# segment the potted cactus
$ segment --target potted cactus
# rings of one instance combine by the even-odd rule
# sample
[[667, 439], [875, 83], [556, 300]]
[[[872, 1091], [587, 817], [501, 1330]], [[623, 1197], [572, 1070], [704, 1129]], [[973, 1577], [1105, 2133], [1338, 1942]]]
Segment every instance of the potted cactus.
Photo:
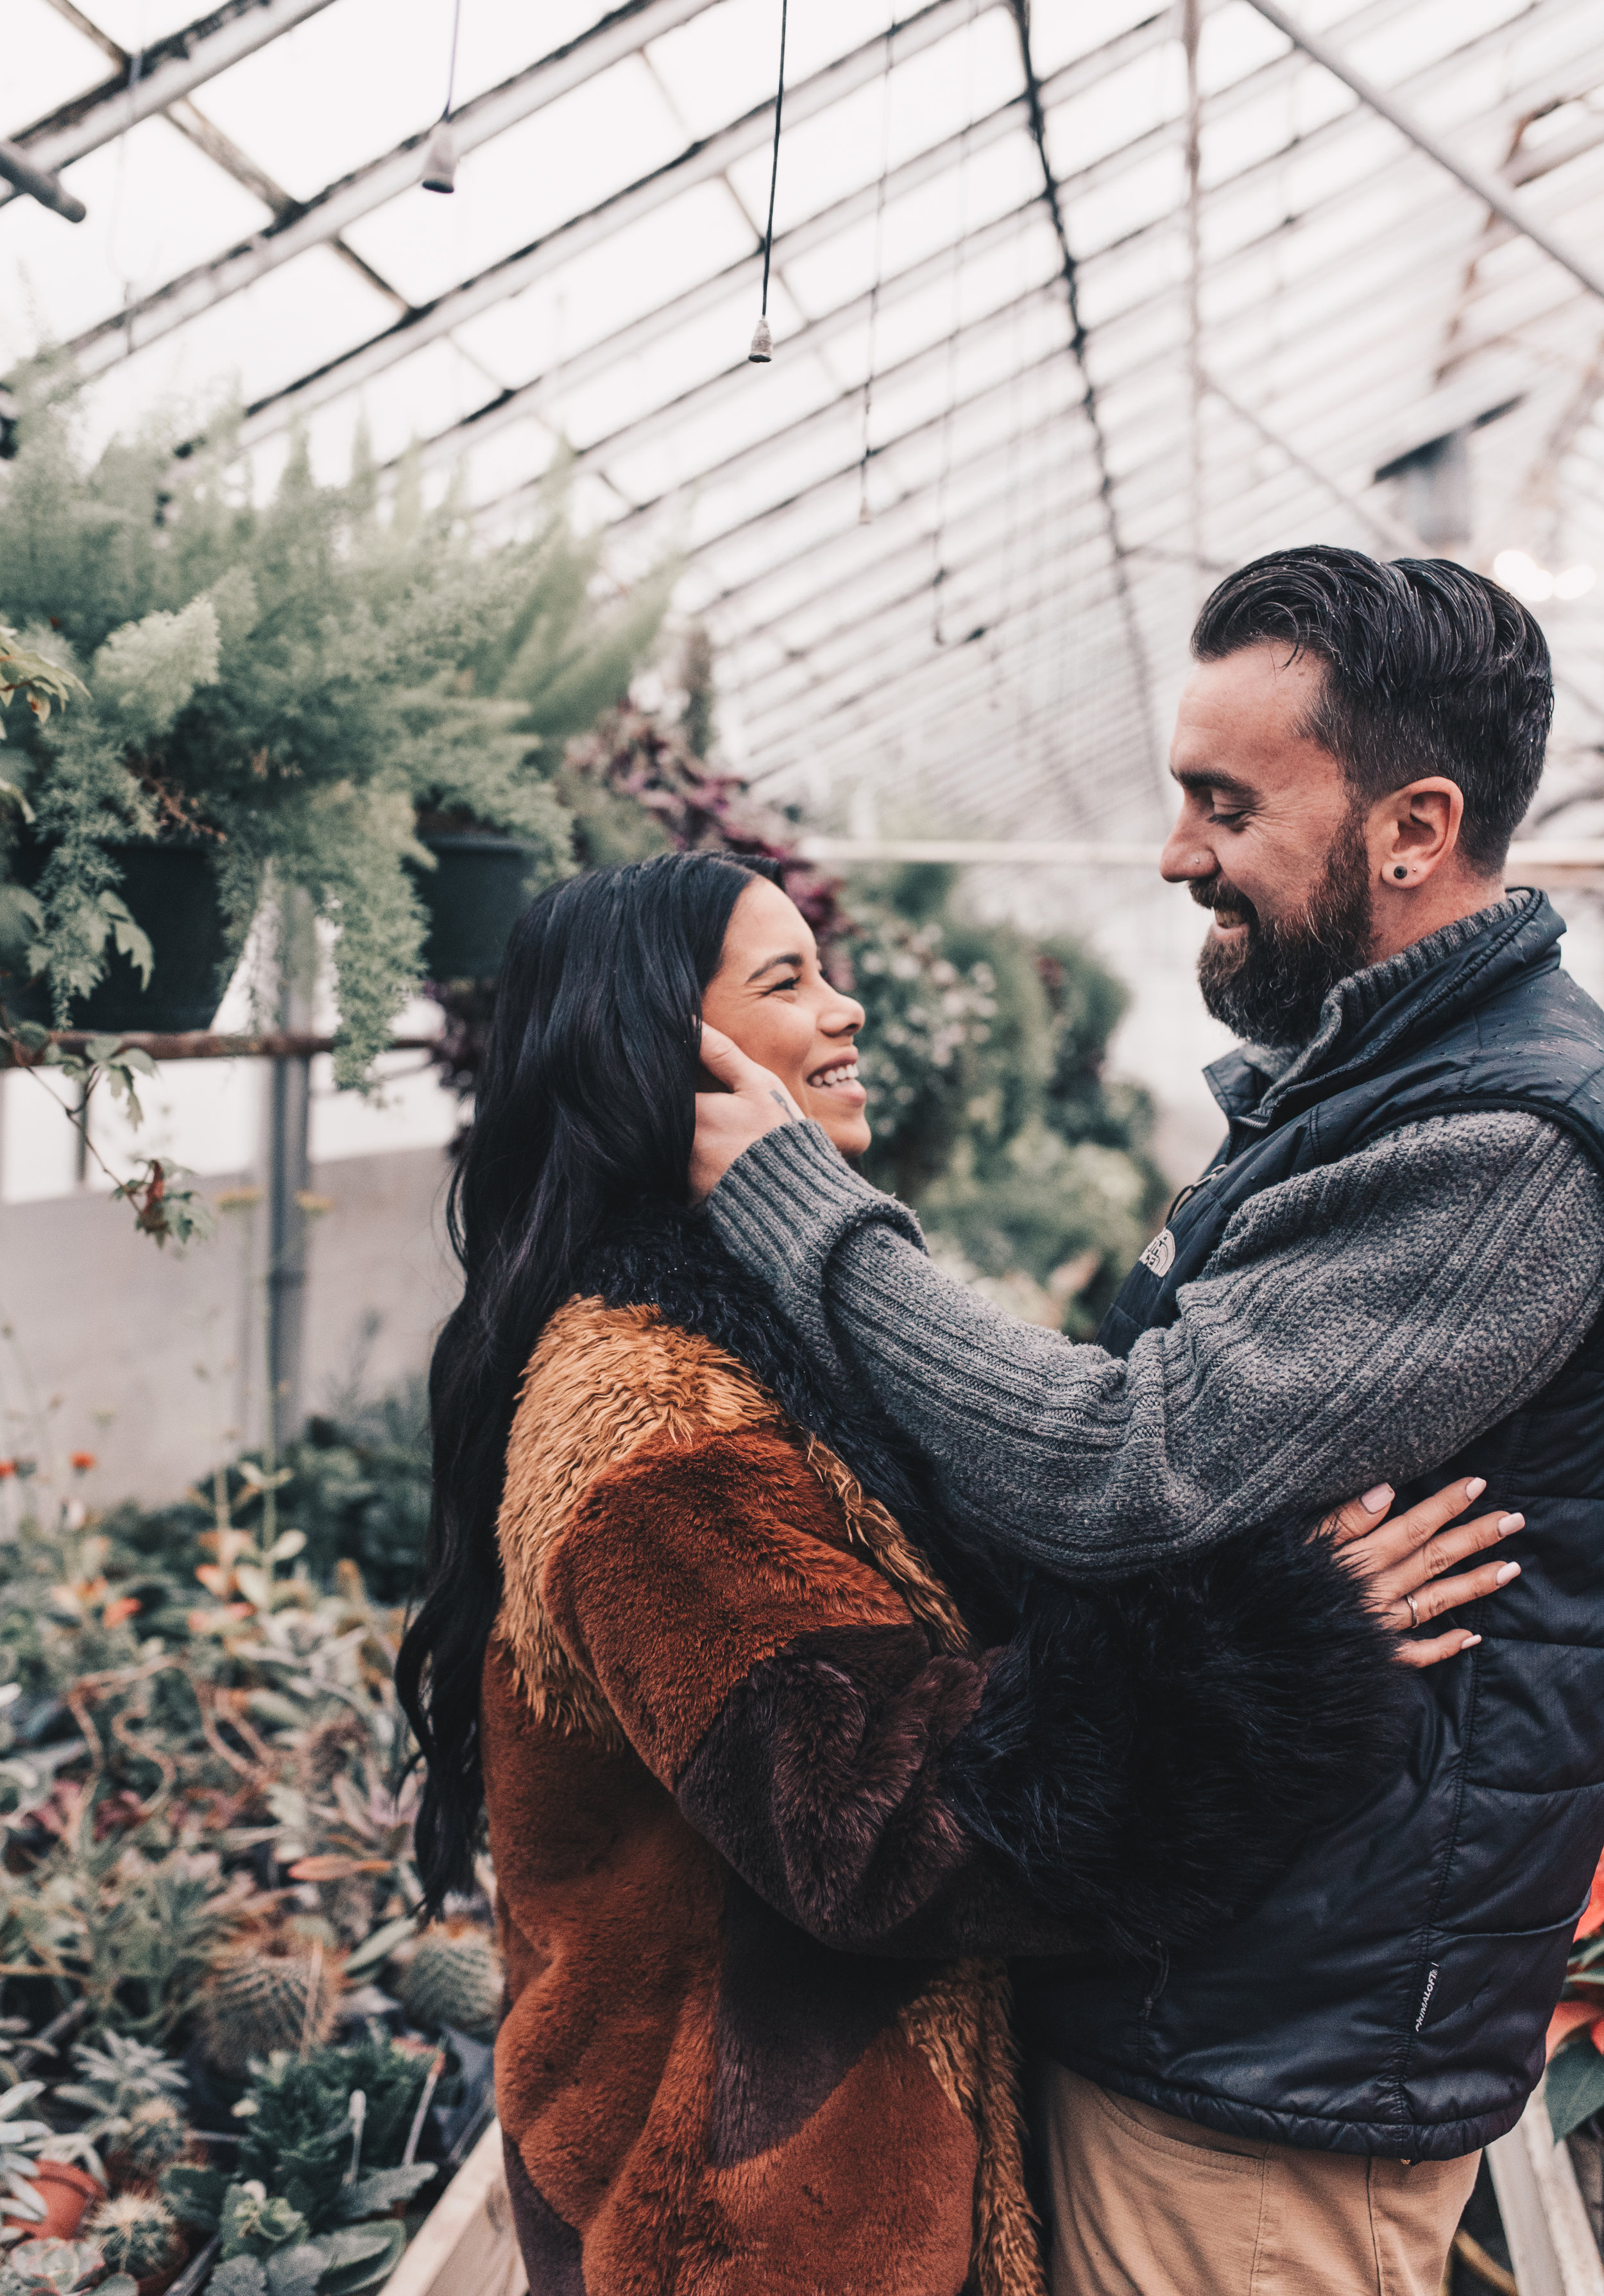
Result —
[[420, 2028], [437, 2031], [448, 2028], [481, 2042], [493, 2040], [499, 2020], [504, 1985], [500, 1956], [486, 1931], [462, 1918], [449, 1918], [425, 1930], [407, 1953], [397, 1989], [408, 2015]]
[[86, 2236], [99, 2248], [106, 2266], [113, 2271], [126, 2274], [135, 2282], [138, 2296], [160, 2296], [187, 2259], [187, 2249], [172, 2212], [161, 2200], [150, 2194], [119, 2194], [102, 2202], [85, 2222]]
[[304, 2050], [325, 2043], [334, 2025], [343, 1980], [340, 1956], [291, 1928], [265, 1926], [233, 1944], [219, 1959], [201, 2005], [200, 2023], [202, 2044], [209, 2061], [231, 2079], [244, 2080], [253, 2064], [283, 2049]]

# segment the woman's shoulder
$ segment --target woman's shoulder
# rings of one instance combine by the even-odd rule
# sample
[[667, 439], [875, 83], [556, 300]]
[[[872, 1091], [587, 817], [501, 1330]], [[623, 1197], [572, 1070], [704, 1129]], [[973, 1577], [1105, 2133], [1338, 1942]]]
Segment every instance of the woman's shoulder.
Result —
[[498, 1533], [504, 1593], [498, 1631], [538, 1707], [584, 1704], [550, 1634], [539, 1588], [542, 1573], [582, 1499], [608, 1472], [640, 1454], [695, 1447], [712, 1436], [746, 1435], [772, 1442], [790, 1433], [778, 1403], [736, 1358], [645, 1305], [609, 1307], [596, 1296], [571, 1299], [548, 1322], [526, 1369], [509, 1437]]
[[786, 1423], [778, 1403], [742, 1363], [703, 1337], [674, 1324], [650, 1305], [609, 1307], [596, 1297], [569, 1300], [548, 1322], [526, 1370], [509, 1439], [503, 1512], [573, 1500], [596, 1475], [646, 1444], [659, 1440], [685, 1443], [712, 1432], [779, 1431]]

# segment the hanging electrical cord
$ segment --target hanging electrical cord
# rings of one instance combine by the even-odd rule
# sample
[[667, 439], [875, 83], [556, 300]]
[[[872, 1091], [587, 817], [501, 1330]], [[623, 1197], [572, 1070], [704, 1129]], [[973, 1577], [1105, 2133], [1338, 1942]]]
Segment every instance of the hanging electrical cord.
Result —
[[867, 488], [870, 455], [870, 421], [876, 356], [877, 317], [884, 268], [884, 220], [889, 169], [891, 92], [895, 20], [887, 25], [882, 95], [882, 160], [876, 205], [873, 276], [868, 316], [866, 372], [863, 391], [859, 521], [863, 526], [873, 522]]
[[975, 118], [974, 48], [979, 0], [970, 0], [967, 33], [967, 75], [970, 94], [969, 115], [960, 141], [958, 168], [958, 225], [955, 252], [952, 316], [948, 341], [947, 403], [942, 416], [938, 477], [933, 532], [933, 642], [938, 648], [947, 645], [942, 616], [943, 591], [947, 578], [944, 556], [947, 495], [951, 466], [951, 428], [957, 401], [958, 355], [967, 232], [967, 160]]
[[442, 112], [427, 145], [422, 178], [423, 190], [448, 194], [454, 193], [457, 160], [456, 142], [450, 125], [454, 96], [463, 0], [455, 0], [446, 97]]
[[769, 363], [773, 355], [772, 338], [767, 314], [783, 106], [787, 9], [789, 0], [781, 0], [781, 16], [779, 61], [776, 98], [770, 191], [765, 234], [761, 316], [753, 333], [748, 357], [750, 363]]
[[1202, 345], [1201, 280], [1201, 94], [1198, 63], [1202, 0], [1182, 0], [1183, 37], [1187, 85], [1186, 138], [1188, 284], [1189, 465], [1189, 531], [1194, 576], [1194, 608], [1201, 606], [1205, 580], [1203, 424], [1205, 385]]

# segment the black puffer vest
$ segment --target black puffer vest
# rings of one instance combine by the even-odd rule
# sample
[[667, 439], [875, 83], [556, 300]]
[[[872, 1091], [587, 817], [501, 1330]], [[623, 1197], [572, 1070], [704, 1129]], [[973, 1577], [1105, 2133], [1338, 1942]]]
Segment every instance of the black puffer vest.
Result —
[[[1345, 1820], [1304, 1842], [1287, 1875], [1243, 1922], [1166, 1966], [1135, 1973], [1074, 1962], [1022, 1971], [1025, 2032], [1087, 2079], [1216, 2129], [1309, 2147], [1408, 2159], [1462, 2156], [1511, 2128], [1542, 2071], [1544, 2034], [1604, 1839], [1604, 1315], [1598, 1316], [1558, 1377], [1528, 1406], [1493, 1426], [1428, 1480], [1478, 1472], [1489, 1481], [1485, 1506], [1524, 1510], [1527, 1528], [1501, 1549], [1523, 1564], [1515, 1586], [1460, 1617], [1485, 1637], [1468, 1657], [1411, 1677], [1412, 1716], [1403, 1759], [1364, 1792]], [[1403, 1124], [1474, 1109], [1523, 1109], [1567, 1128], [1604, 1170], [1604, 1013], [1559, 970], [1559, 919], [1543, 896], [1526, 894], [1502, 917], [1407, 985], [1278, 1089], [1237, 1053], [1208, 1072], [1230, 1125], [1221, 1156], [1126, 1281], [1098, 1339], [1123, 1356], [1142, 1331], [1176, 1319], [1180, 1288], [1202, 1272], [1235, 1210], [1257, 1191], [1353, 1152]]]

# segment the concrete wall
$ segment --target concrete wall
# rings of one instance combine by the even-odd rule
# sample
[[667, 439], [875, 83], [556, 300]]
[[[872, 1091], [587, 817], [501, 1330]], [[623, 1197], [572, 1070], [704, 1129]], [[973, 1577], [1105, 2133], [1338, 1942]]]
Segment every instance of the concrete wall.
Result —
[[[223, 1211], [215, 1239], [178, 1256], [136, 1233], [128, 1209], [89, 1191], [0, 1206], [0, 1456], [35, 1456], [58, 1482], [74, 1480], [64, 1464], [73, 1450], [94, 1451], [100, 1464], [84, 1488], [98, 1503], [130, 1496], [160, 1502], [243, 1440], [259, 1440], [262, 1421], [261, 1207]], [[440, 1215], [448, 1165], [438, 1146], [347, 1157], [314, 1166], [313, 1188], [330, 1206], [316, 1223], [310, 1247], [306, 1332], [308, 1409], [325, 1407], [352, 1383], [374, 1394], [425, 1367], [432, 1335], [456, 1296]], [[250, 1174], [210, 1176], [206, 1192], [223, 1198], [250, 1184]]]

